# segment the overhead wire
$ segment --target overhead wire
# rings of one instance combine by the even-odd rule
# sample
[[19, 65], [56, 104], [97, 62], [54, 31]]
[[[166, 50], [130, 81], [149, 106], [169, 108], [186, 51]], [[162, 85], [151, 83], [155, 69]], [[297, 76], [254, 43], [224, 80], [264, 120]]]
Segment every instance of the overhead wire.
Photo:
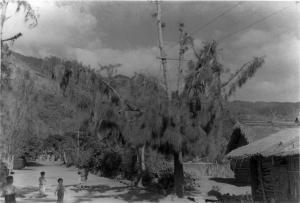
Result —
[[[215, 17], [210, 20], [206, 23], [189, 34], [189, 36], [191, 36], [197, 33], [202, 30], [209, 25], [213, 23], [223, 16], [231, 11], [243, 3], [244, 2], [238, 2], [238, 3], [225, 10], [221, 13]], [[172, 49], [180, 43], [178, 41], [176, 44], [168, 49], [167, 49], [166, 53], [167, 52]]]
[[223, 42], [224, 42], [224, 40], [229, 38], [234, 35], [238, 33], [246, 30], [252, 27], [257, 24], [262, 22], [275, 15], [291, 7], [292, 6], [287, 6], [285, 7], [280, 9], [273, 12], [266, 16], [263, 16], [265, 17], [259, 19], [244, 27], [240, 29], [235, 31], [228, 34], [224, 37], [223, 37], [218, 40], [217, 40], [219, 44]]
[[204, 29], [204, 28], [218, 20], [218, 19], [228, 13], [232, 10], [234, 9], [243, 3], [244, 2], [238, 2], [238, 3], [227, 9], [217, 16], [211, 20], [209, 21], [205, 24], [194, 31], [193, 32], [192, 31], [190, 35], [193, 35]]

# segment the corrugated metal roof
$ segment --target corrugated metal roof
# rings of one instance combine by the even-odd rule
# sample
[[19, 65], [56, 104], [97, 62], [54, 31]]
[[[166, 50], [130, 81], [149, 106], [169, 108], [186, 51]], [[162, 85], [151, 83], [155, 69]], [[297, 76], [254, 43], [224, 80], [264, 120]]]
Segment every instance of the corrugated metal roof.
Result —
[[226, 157], [229, 158], [244, 158], [256, 155], [261, 155], [265, 157], [272, 156], [283, 156], [299, 154], [299, 150], [300, 146], [299, 147], [300, 128], [298, 127], [296, 128], [290, 128], [282, 130], [269, 136], [251, 143], [242, 147], [236, 149], [230, 152]]

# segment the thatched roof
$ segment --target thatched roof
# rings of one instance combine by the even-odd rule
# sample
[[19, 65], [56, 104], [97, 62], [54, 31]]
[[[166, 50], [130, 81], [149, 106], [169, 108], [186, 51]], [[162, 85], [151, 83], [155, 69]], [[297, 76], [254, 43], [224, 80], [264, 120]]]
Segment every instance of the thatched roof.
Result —
[[238, 129], [240, 129], [241, 133], [245, 138], [248, 142], [249, 143], [253, 142], [255, 137], [255, 132], [253, 128], [249, 126], [242, 124], [239, 122], [238, 122], [234, 125], [233, 130], [234, 131]]
[[273, 134], [285, 129], [297, 127], [298, 125], [293, 122], [276, 122], [270, 123], [272, 122], [254, 121], [247, 121], [245, 122], [238, 122], [234, 125], [233, 130], [240, 129], [242, 134], [248, 142], [249, 143], [253, 142], [266, 137]]
[[295, 128], [288, 128], [280, 131], [262, 139], [253, 142], [249, 144], [231, 151], [227, 156], [227, 158], [241, 159], [257, 155], [260, 155], [265, 157], [274, 156], [285, 156], [299, 154], [299, 146], [300, 128], [299, 127]]

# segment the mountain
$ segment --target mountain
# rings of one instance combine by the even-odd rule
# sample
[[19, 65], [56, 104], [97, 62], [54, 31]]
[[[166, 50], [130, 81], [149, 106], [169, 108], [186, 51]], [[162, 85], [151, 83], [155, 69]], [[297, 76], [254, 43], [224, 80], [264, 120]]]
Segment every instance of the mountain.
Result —
[[[45, 59], [40, 59], [38, 58], [25, 56], [21, 54], [13, 52], [11, 58], [16, 67], [21, 70], [16, 72], [15, 74], [24, 74], [27, 70], [34, 79], [34, 93], [36, 96], [35, 108], [36, 114], [36, 124], [42, 137], [44, 137], [50, 134], [74, 131], [78, 130], [81, 123], [89, 117], [90, 112], [82, 108], [66, 97], [64, 97], [63, 93], [58, 83], [45, 76], [44, 72], [42, 69], [42, 65]], [[300, 102], [293, 103], [291, 102], [257, 102], [233, 101], [226, 104], [228, 110], [239, 120], [246, 120], [269, 121], [275, 120], [286, 121], [294, 121], [300, 111]], [[121, 75], [116, 75], [114, 80], [117, 84], [120, 94], [126, 96], [129, 92], [124, 88], [128, 87], [128, 77]]]
[[255, 121], [294, 121], [299, 114], [300, 110], [300, 102], [256, 102], [238, 101], [228, 102], [227, 107], [230, 111], [238, 120]]
[[[21, 97], [21, 92], [17, 92], [20, 87], [21, 80], [25, 80], [24, 75], [28, 75], [27, 81], [32, 81], [33, 85], [31, 92], [30, 115], [26, 117], [31, 120], [32, 127], [38, 136], [44, 138], [51, 134], [59, 134], [78, 130], [83, 121], [89, 117], [89, 113], [80, 109], [72, 102], [64, 96], [59, 86], [56, 82], [51, 80], [44, 75], [41, 67], [44, 60], [38, 58], [25, 56], [18, 53], [12, 52], [10, 59], [11, 63], [13, 64], [12, 73], [11, 91], [2, 92], [1, 102], [7, 104], [14, 103], [11, 101], [17, 101], [16, 98]], [[6, 108], [14, 109], [14, 105], [6, 105]]]

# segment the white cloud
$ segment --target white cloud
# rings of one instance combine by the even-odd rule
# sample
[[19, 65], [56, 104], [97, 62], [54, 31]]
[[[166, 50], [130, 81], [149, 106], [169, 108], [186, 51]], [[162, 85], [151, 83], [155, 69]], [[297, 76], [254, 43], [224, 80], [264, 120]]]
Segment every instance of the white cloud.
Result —
[[[54, 1], [47, 2], [45, 1], [38, 2], [34, 1], [31, 6], [40, 12], [41, 14], [38, 20], [38, 26], [33, 29], [29, 29], [24, 22], [23, 18], [24, 14], [21, 12], [14, 16], [7, 22], [4, 28], [4, 36], [10, 36], [19, 32], [23, 34], [22, 38], [18, 39], [15, 44], [15, 48], [25, 54], [30, 51], [32, 55], [42, 57], [53, 54], [54, 55], [62, 54], [70, 47], [84, 46], [90, 42], [91, 35], [93, 34], [93, 30], [96, 26], [97, 21], [95, 17], [87, 13], [73, 11], [75, 10], [69, 6], [57, 7]], [[10, 14], [13, 9], [14, 11], [14, 6], [11, 6]], [[98, 39], [97, 44], [101, 43]]]
[[[90, 3], [94, 8], [90, 8], [87, 3], [73, 4], [66, 3], [59, 7], [52, 1], [40, 1], [36, 0], [31, 2], [34, 8], [38, 7], [40, 15], [38, 27], [29, 30], [24, 24], [22, 12], [8, 20], [4, 32], [5, 36], [10, 36], [21, 31], [24, 35], [15, 42], [13, 49], [27, 55], [42, 57], [51, 55], [78, 60], [93, 67], [98, 67], [98, 62], [104, 65], [119, 63], [123, 64], [119, 69], [119, 73], [131, 75], [135, 72], [146, 70], [154, 75], [162, 75], [160, 68], [160, 61], [155, 57], [160, 55], [157, 45], [157, 34], [155, 20], [150, 17], [155, 10], [155, 6], [147, 2], [135, 3], [131, 5], [119, 3]], [[255, 56], [267, 55], [265, 66], [237, 93], [234, 98], [252, 100], [285, 100], [298, 101], [297, 96], [300, 89], [299, 84], [299, 54], [300, 49], [299, 36], [294, 35], [299, 32], [296, 27], [295, 15], [299, 15], [294, 9], [271, 18], [245, 31], [233, 36], [223, 44], [220, 44], [221, 52], [221, 61], [225, 67], [235, 69]], [[188, 4], [174, 3], [163, 3], [164, 19], [167, 23], [165, 30], [165, 46], [169, 57], [178, 59], [178, 45], [174, 46], [178, 40], [178, 22], [184, 21], [187, 32], [194, 30], [207, 22], [226, 8], [233, 6], [235, 2], [228, 3], [192, 2]], [[243, 27], [273, 11], [285, 6], [285, 3], [264, 3], [246, 2], [198, 33], [199, 40], [195, 41], [196, 46], [201, 47], [202, 40], [209, 39], [218, 39], [233, 31]], [[176, 81], [177, 61], [168, 61], [169, 81], [171, 85]], [[194, 58], [191, 50], [185, 54], [185, 58]], [[285, 30], [290, 32], [280, 33]]]

